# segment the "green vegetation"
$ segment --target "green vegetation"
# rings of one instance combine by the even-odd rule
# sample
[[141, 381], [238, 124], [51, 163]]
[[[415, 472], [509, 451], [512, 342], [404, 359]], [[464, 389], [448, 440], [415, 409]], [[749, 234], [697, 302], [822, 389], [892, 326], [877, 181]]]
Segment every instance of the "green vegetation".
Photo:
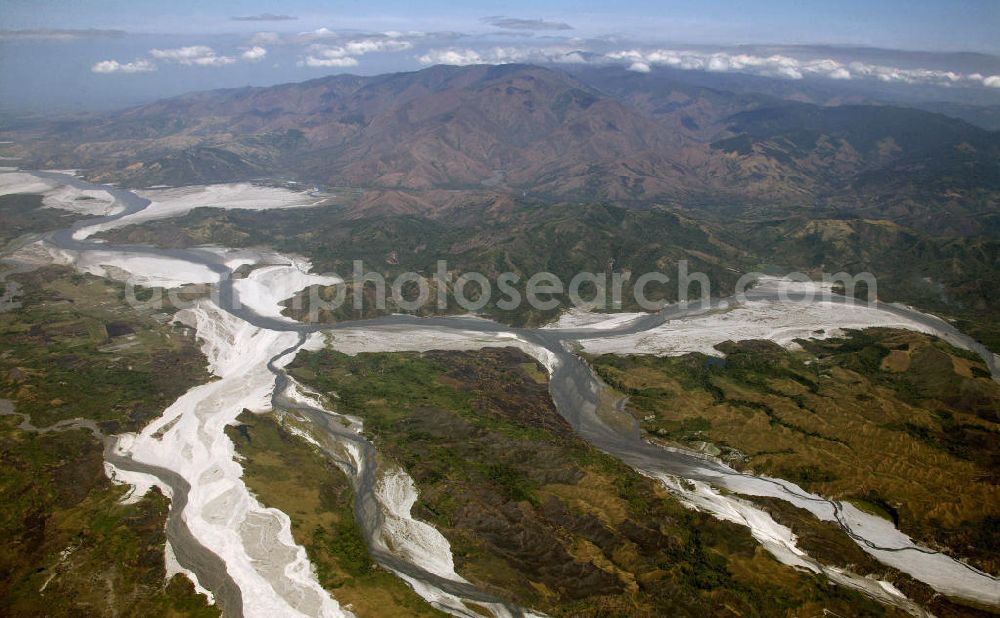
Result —
[[66, 227], [76, 218], [67, 212], [49, 208], [42, 208], [42, 196], [34, 194], [10, 194], [0, 196], [0, 250], [7, 246], [10, 242], [26, 234], [36, 233], [59, 229]]
[[459, 574], [481, 587], [551, 615], [596, 616], [703, 615], [815, 615], [825, 608], [842, 615], [878, 615], [895, 613], [852, 592], [778, 564], [757, 545], [746, 529], [682, 507], [663, 487], [581, 441], [553, 407], [545, 383], [537, 380], [538, 365], [516, 349], [490, 349], [473, 353], [363, 354], [351, 357], [331, 351], [299, 353], [289, 372], [320, 392], [335, 393], [339, 412], [360, 416], [383, 457], [402, 466], [414, 479], [420, 493], [413, 515], [434, 524], [450, 541]]
[[822, 495], [850, 500], [862, 508], [891, 520], [905, 532], [928, 543], [942, 546], [992, 572], [1000, 570], [996, 533], [988, 533], [1000, 502], [997, 473], [1000, 456], [1000, 387], [990, 379], [980, 359], [924, 334], [871, 328], [840, 339], [802, 341], [805, 352], [789, 352], [767, 341], [728, 342], [717, 347], [726, 354], [725, 362], [713, 362], [701, 353], [672, 358], [603, 356], [591, 359], [598, 373], [609, 385], [630, 396], [627, 409], [653, 439], [702, 448], [706, 441], [734, 465], [790, 480]]
[[[101, 443], [85, 430], [71, 430], [41, 434], [19, 428], [19, 416], [2, 416], [0, 424], [0, 532], [0, 614], [23, 616], [68, 616], [95, 615], [214, 616], [218, 614], [182, 575], [166, 581], [164, 552], [167, 500], [155, 491], [132, 504], [120, 504], [127, 488], [113, 485], [104, 473]], [[60, 420], [79, 417], [97, 421], [109, 431], [133, 430], [143, 425], [188, 388], [207, 379], [203, 359], [191, 335], [124, 304], [121, 286], [93, 277], [74, 274], [63, 268], [47, 268], [14, 277], [24, 292], [21, 309], [0, 314], [0, 397], [13, 401], [15, 412], [29, 415], [35, 425], [46, 427]]]
[[[552, 272], [567, 286], [579, 271], [606, 274], [609, 287], [615, 274], [635, 273], [623, 287], [621, 309], [636, 309], [632, 285], [641, 273], [658, 270], [672, 277], [669, 284], [650, 283], [645, 292], [652, 301], [677, 299], [677, 264], [687, 259], [690, 272], [706, 272], [716, 293], [731, 291], [738, 275], [725, 267], [739, 262], [741, 254], [729, 242], [680, 214], [661, 209], [640, 211], [605, 205], [527, 203], [498, 210], [491, 204], [469, 204], [446, 217], [432, 218], [410, 215], [373, 215], [360, 217], [340, 206], [271, 212], [197, 210], [182, 218], [133, 226], [103, 234], [111, 241], [177, 246], [211, 243], [229, 246], [270, 246], [280, 251], [303, 254], [311, 258], [316, 272], [335, 272], [351, 282], [354, 260], [362, 260], [366, 271], [380, 272], [390, 280], [403, 272], [416, 272], [429, 279], [435, 277], [437, 260], [446, 260], [452, 279], [465, 272], [480, 272], [494, 283], [492, 301], [482, 311], [506, 323], [533, 325], [554, 318], [560, 310], [536, 310], [523, 301], [515, 310], [504, 310], [495, 304], [504, 298], [496, 288], [496, 276], [511, 271], [522, 279], [513, 286], [523, 295], [527, 278], [538, 272]], [[353, 310], [353, 296], [349, 293], [341, 311], [320, 313], [321, 321], [353, 319], [399, 310], [391, 305], [380, 311], [368, 297], [363, 312]], [[432, 295], [423, 313], [436, 312], [435, 284], [431, 284]], [[464, 292], [472, 300], [478, 297], [478, 286], [472, 282]], [[580, 288], [581, 298], [592, 299], [594, 290], [586, 284]], [[451, 295], [447, 312], [465, 312]], [[569, 306], [567, 293], [554, 295], [563, 308]], [[688, 294], [696, 298], [702, 292], [693, 284]], [[290, 312], [302, 318], [308, 306]]]
[[996, 615], [994, 611], [974, 607], [963, 601], [950, 599], [938, 593], [928, 586], [904, 574], [887, 567], [865, 552], [836, 525], [831, 522], [822, 522], [810, 513], [778, 498], [742, 496], [762, 507], [779, 523], [788, 527], [797, 536], [797, 545], [811, 556], [825, 563], [848, 569], [856, 573], [875, 576], [880, 579], [888, 579], [911, 600], [921, 605], [935, 616], [942, 618], [983, 618]]
[[[734, 233], [739, 233], [749, 248], [766, 260], [819, 276], [824, 272], [870, 272], [877, 277], [879, 299], [903, 302], [951, 319], [958, 327], [995, 351], [1000, 350], [1000, 309], [995, 301], [995, 291], [1000, 284], [1000, 243], [992, 236], [954, 236], [938, 237], [886, 220], [862, 219], [835, 212], [808, 216], [771, 217], [765, 221], [736, 223], [732, 228]], [[981, 215], [976, 221], [985, 222], [989, 218]]]
[[41, 435], [16, 429], [20, 419], [0, 416], [0, 498], [5, 506], [0, 511], [0, 614], [11, 616], [62, 616], [109, 615], [186, 617], [217, 616], [219, 612], [196, 593], [190, 582], [180, 574], [166, 581], [164, 549], [168, 500], [154, 491], [133, 504], [123, 505], [120, 501], [128, 489], [113, 485], [104, 474], [101, 445], [86, 431], [77, 430]]
[[245, 482], [263, 504], [279, 509], [290, 516], [294, 539], [305, 547], [311, 561], [316, 567], [320, 583], [343, 604], [349, 604], [357, 616], [422, 616], [441, 615], [420, 598], [397, 576], [377, 566], [369, 554], [360, 529], [354, 519], [352, 490], [344, 474], [321, 453], [306, 442], [286, 431], [279, 420], [272, 416], [260, 416], [245, 412], [239, 417], [240, 426], [227, 428], [227, 432], [242, 456]]
[[[641, 273], [658, 270], [673, 277], [669, 285], [650, 284], [649, 298], [675, 300], [677, 295], [676, 266], [681, 259], [689, 260], [689, 270], [708, 273], [715, 295], [727, 294], [739, 274], [728, 269], [751, 270], [754, 263], [766, 263], [814, 274], [872, 272], [877, 278], [880, 299], [904, 302], [941, 315], [994, 350], [1000, 349], [1000, 314], [992, 294], [1000, 284], [1000, 243], [983, 236], [936, 235], [901, 222], [861, 218], [831, 207], [804, 215], [779, 208], [749, 207], [739, 215], [725, 218], [713, 211], [687, 210], [681, 213], [660, 208], [640, 210], [593, 204], [546, 204], [529, 201], [499, 205], [471, 196], [446, 214], [381, 214], [339, 204], [305, 211], [248, 212], [201, 209], [181, 218], [130, 227], [104, 234], [108, 240], [178, 246], [212, 243], [227, 246], [266, 246], [310, 256], [318, 272], [336, 272], [351, 281], [353, 260], [362, 260], [367, 269], [391, 277], [410, 271], [433, 278], [437, 260], [445, 259], [453, 272], [480, 272], [491, 278], [506, 271], [522, 275], [518, 290], [523, 293], [525, 277], [544, 270], [557, 274], [566, 284], [579, 271], [613, 274], [633, 273], [632, 282]], [[493, 303], [482, 310], [493, 317], [512, 324], [531, 325], [553, 318], [557, 311], [538, 311], [526, 306], [506, 312]], [[355, 319], [380, 314], [368, 290], [363, 311], [354, 310], [350, 285], [342, 310], [318, 312], [320, 321]], [[636, 310], [631, 284], [623, 286], [623, 310]], [[307, 316], [307, 303], [301, 302], [288, 313], [300, 318]], [[430, 301], [423, 313], [436, 312], [436, 287], [432, 284]], [[474, 299], [478, 286], [470, 283], [467, 294]], [[585, 284], [580, 295], [589, 299], [591, 291]], [[463, 311], [452, 301], [446, 312]], [[320, 294], [327, 299], [334, 298], [332, 288]], [[390, 303], [385, 312], [400, 310]], [[566, 306], [566, 294], [556, 296]]]
[[[735, 114], [728, 119], [730, 130], [741, 135], [714, 143], [712, 149], [729, 153], [734, 169], [730, 171], [744, 179], [743, 194], [765, 191], [788, 205], [771, 210], [771, 224], [777, 211], [795, 212], [817, 219], [817, 211], [830, 211], [853, 218], [885, 219], [941, 237], [979, 236], [988, 239], [1000, 228], [995, 201], [1000, 184], [996, 163], [1000, 149], [996, 134], [950, 118], [909, 109], [880, 106], [837, 105], [830, 107], [790, 103]], [[796, 185], [813, 194], [805, 214], [802, 200], [782, 200], [777, 197]]]
[[13, 277], [23, 292], [21, 309], [0, 314], [0, 338], [4, 350], [0, 357], [0, 397], [13, 400], [18, 411], [29, 415], [41, 427], [76, 416], [98, 421], [107, 433], [140, 429], [194, 384], [208, 380], [204, 359], [190, 330], [168, 324], [169, 314], [154, 314], [128, 306], [124, 299], [124, 286], [106, 279], [74, 273], [63, 267], [49, 267]]

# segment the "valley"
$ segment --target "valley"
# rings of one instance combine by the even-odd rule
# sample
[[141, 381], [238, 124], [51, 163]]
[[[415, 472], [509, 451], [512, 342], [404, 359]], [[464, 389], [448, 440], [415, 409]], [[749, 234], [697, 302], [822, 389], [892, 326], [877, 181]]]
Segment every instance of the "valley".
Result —
[[[183, 427], [183, 424], [177, 425], [181, 417], [176, 417], [176, 420], [169, 420], [169, 422], [161, 421], [157, 423], [154, 423], [143, 431], [143, 434], [147, 435], [157, 440], [161, 440], [163, 436], [167, 436], [176, 432]], [[212, 322], [202, 322], [203, 318], [211, 316], [211, 312], [207, 313], [201, 313], [197, 318], [198, 322], [205, 325], [199, 327], [199, 332], [202, 332], [207, 325], [214, 322], [219, 324], [226, 323], [224, 322], [218, 322], [218, 318], [212, 318]], [[436, 336], [427, 339], [427, 342], [421, 345], [426, 345], [432, 348], [440, 346], [440, 338]], [[144, 481], [141, 475], [138, 478], [124, 471], [120, 473], [123, 478], [134, 478], [133, 482], [137, 482], [144, 483], [149, 481]], [[126, 261], [121, 264], [133, 268], [141, 268], [143, 262], [139, 261]], [[571, 391], [566, 391], [556, 397], [557, 406], [559, 401], [563, 400], [566, 396], [571, 394]], [[550, 371], [558, 370], [559, 364], [553, 364], [553, 361], [549, 361], [548, 367], [550, 367]], [[534, 349], [536, 354], [540, 353], [541, 348], [533, 348], [529, 345], [526, 349], [530, 350]], [[133, 439], [129, 442], [133, 445], [125, 448], [130, 448], [134, 449], [137, 442]], [[280, 327], [278, 328], [289, 328], [294, 327], [295, 322], [289, 322], [288, 326]], [[267, 304], [260, 304], [259, 300], [255, 305], [262, 308], [269, 306]], [[470, 342], [473, 347], [477, 347], [483, 345], [483, 343], [476, 343]], [[171, 419], [172, 416], [168, 409], [168, 412], [165, 419]], [[272, 300], [267, 302], [275, 303], [281, 299], [275, 298]], [[284, 352], [280, 352], [276, 358], [281, 358], [284, 354]], [[370, 346], [371, 341], [370, 337], [366, 337], [366, 340]], [[494, 339], [497, 343], [492, 344], [495, 345], [503, 341], [503, 339], [498, 340]], [[755, 533], [762, 533], [762, 531], [752, 528]], [[475, 321], [469, 323], [470, 326], [476, 326]], [[335, 342], [341, 335], [334, 335]], [[227, 362], [229, 361], [224, 361], [220, 358], [216, 363], [223, 362]], [[273, 320], [264, 322], [270, 324], [274, 324]], [[772, 547], [771, 552], [779, 550], [776, 548]], [[252, 316], [257, 314], [247, 314], [244, 309], [244, 314]], [[484, 334], [489, 338], [488, 334], [489, 328]], [[216, 352], [210, 352], [210, 356], [218, 353]], [[203, 305], [206, 311], [209, 307]], [[242, 406], [237, 406], [235, 412]], [[251, 318], [256, 320], [260, 320], [260, 318]], [[457, 342], [461, 342], [462, 340], [458, 338]], [[610, 438], [613, 440], [618, 440], [618, 438]], [[244, 398], [247, 395], [239, 395]], [[394, 341], [400, 342], [399, 338]], [[418, 341], [415, 339], [411, 339], [411, 341]], [[216, 365], [217, 367], [221, 367], [223, 365]], [[575, 425], [571, 421], [571, 426]], [[140, 438], [140, 440], [145, 440], [145, 438]], [[367, 329], [362, 330], [364, 333]], [[462, 345], [470, 345], [466, 343]], [[870, 589], [868, 593], [872, 593]], [[219, 352], [224, 351], [220, 349]], [[178, 408], [181, 410], [184, 408]], [[584, 435], [587, 435], [585, 431]], [[788, 558], [784, 558], [786, 561]], [[849, 579], [844, 581], [850, 581]]]
[[[537, 615], [994, 615], [1000, 605], [997, 554], [998, 318], [990, 285], [996, 278], [997, 133], [928, 112], [869, 106], [828, 107], [652, 80], [634, 88], [606, 73], [514, 65], [434, 68], [377, 77], [338, 76], [298, 84], [192, 94], [88, 121], [64, 141], [45, 123], [18, 128], [4, 150], [45, 171], [0, 170], [5, 268], [0, 390], [5, 460], [11, 464], [0, 491], [10, 502], [2, 582], [10, 611], [33, 616], [46, 589], [69, 599], [65, 614], [133, 602], [155, 614], [248, 616]], [[310, 303], [354, 282], [354, 260], [388, 278], [410, 273], [428, 282], [443, 259], [450, 275], [515, 273], [522, 280], [543, 270], [567, 280], [580, 270], [625, 278], [623, 301], [567, 311], [569, 294], [556, 291], [552, 308], [487, 303], [475, 311], [435, 296], [421, 309], [375, 303], [375, 288], [364, 286], [362, 308], [315, 309]], [[660, 309], [646, 312], [634, 296], [636, 275], [682, 269], [703, 273], [712, 294], [702, 305], [686, 305], [673, 281], [648, 288]], [[782, 276], [795, 268], [807, 274], [869, 270], [879, 278], [878, 302], [858, 303], [835, 286]], [[89, 594], [79, 574], [98, 562], [108, 595]], [[788, 291], [820, 295], [808, 304], [789, 299]]]
[[722, 611], [753, 615], [839, 606], [845, 611], [882, 614], [881, 608], [828, 588], [810, 575], [803, 575], [754, 550], [755, 542], [744, 529], [685, 509], [661, 487], [580, 440], [551, 404], [543, 367], [524, 353], [506, 347], [478, 352], [443, 352], [345, 355], [327, 350], [300, 354], [288, 373], [322, 393], [336, 393], [337, 411], [363, 419], [365, 431], [391, 465], [401, 465], [413, 479], [420, 494], [412, 513], [439, 528], [451, 544], [456, 572], [477, 585], [549, 615], [627, 615], [716, 613]]

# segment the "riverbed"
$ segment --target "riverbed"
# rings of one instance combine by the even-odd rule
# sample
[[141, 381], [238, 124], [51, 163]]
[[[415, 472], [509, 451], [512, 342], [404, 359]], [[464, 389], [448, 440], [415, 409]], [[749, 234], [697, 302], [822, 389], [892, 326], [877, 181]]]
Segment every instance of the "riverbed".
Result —
[[[210, 593], [228, 616], [351, 615], [318, 583], [302, 548], [294, 543], [286, 514], [259, 505], [242, 482], [240, 467], [224, 429], [243, 410], [293, 409], [307, 418], [341, 460], [357, 494], [356, 513], [374, 559], [409, 582], [420, 595], [454, 615], [476, 615], [466, 600], [501, 616], [528, 613], [478, 589], [441, 565], [445, 551], [431, 531], [421, 529], [426, 541], [401, 553], [384, 535], [409, 534], [421, 525], [387, 496], [385, 482], [406, 488], [406, 481], [378, 468], [373, 446], [342, 423], [331, 423], [334, 412], [294, 394], [294, 386], [282, 369], [304, 345], [328, 345], [344, 352], [479, 348], [515, 345], [540, 361], [550, 373], [550, 392], [559, 412], [583, 438], [646, 475], [658, 479], [688, 505], [744, 525], [779, 561], [816, 572], [918, 615], [922, 611], [886, 583], [847, 574], [818, 563], [796, 547], [794, 536], [762, 511], [724, 492], [779, 497], [839, 526], [873, 557], [949, 595], [1000, 606], [1000, 581], [960, 561], [918, 545], [877, 517], [807, 492], [789, 482], [739, 473], [723, 463], [684, 451], [664, 449], [644, 441], [635, 422], [611, 425], [600, 412], [602, 384], [575, 351], [673, 353], [709, 347], [738, 332], [788, 343], [790, 338], [829, 328], [834, 317], [851, 316], [841, 327], [890, 326], [926, 331], [980, 355], [997, 378], [997, 357], [943, 320], [904, 306], [881, 304], [859, 306], [834, 295], [807, 309], [792, 309], [773, 284], [754, 288], [745, 299], [716, 299], [704, 306], [669, 306], [656, 314], [565, 320], [555, 328], [517, 329], [476, 317], [418, 318], [400, 315], [334, 325], [302, 324], [281, 316], [279, 303], [302, 287], [323, 281], [305, 260], [288, 258], [288, 263], [255, 270], [244, 280], [232, 276], [238, 264], [265, 262], [265, 255], [206, 248], [168, 250], [90, 241], [91, 234], [148, 218], [140, 216], [154, 201], [121, 188], [93, 185], [65, 173], [31, 172], [46, 186], [70, 186], [82, 191], [105, 191], [115, 200], [113, 214], [76, 223], [71, 228], [44, 235], [39, 247], [66, 263], [92, 270], [107, 265], [157, 284], [215, 283], [219, 293], [177, 316], [196, 329], [217, 380], [192, 389], [140, 433], [118, 436], [105, 455], [116, 480], [133, 484], [139, 492], [155, 484], [172, 498], [167, 536], [179, 567]], [[240, 187], [238, 208], [252, 201], [259, 208], [308, 207], [317, 201], [307, 194], [262, 193], [255, 199], [250, 188]]]

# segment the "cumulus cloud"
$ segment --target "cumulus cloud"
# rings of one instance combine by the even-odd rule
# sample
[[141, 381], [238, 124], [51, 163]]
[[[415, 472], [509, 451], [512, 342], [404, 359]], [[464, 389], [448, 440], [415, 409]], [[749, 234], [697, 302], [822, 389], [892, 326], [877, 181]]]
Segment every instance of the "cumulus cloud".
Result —
[[422, 64], [430, 65], [433, 64], [441, 64], [462, 66], [476, 64], [482, 64], [487, 62], [479, 52], [471, 49], [448, 49], [446, 50], [432, 50], [425, 54], [418, 56], [418, 61]]
[[612, 61], [629, 63], [629, 69], [646, 72], [654, 65], [666, 66], [684, 70], [698, 70], [712, 72], [734, 72], [796, 80], [808, 77], [818, 77], [840, 80], [863, 79], [875, 79], [887, 83], [925, 84], [934, 85], [980, 85], [990, 87], [1000, 87], [1000, 76], [983, 76], [979, 74], [965, 74], [952, 71], [918, 68], [904, 68], [861, 62], [842, 62], [831, 59], [814, 59], [804, 60], [781, 54], [775, 54], [766, 56], [753, 54], [662, 49], [644, 50], [633, 49], [607, 52], [603, 57]]
[[[291, 44], [299, 50], [298, 66], [320, 68], [344, 68], [358, 66], [363, 56], [411, 51], [412, 57], [422, 65], [442, 64], [457, 65], [523, 63], [619, 64], [633, 72], [648, 73], [658, 67], [722, 73], [738, 73], [793, 80], [820, 78], [834, 80], [868, 80], [894, 84], [980, 87], [1000, 89], [1000, 77], [993, 70], [976, 73], [955, 70], [916, 68], [924, 60], [853, 55], [821, 48], [802, 49], [796, 47], [690, 48], [660, 48], [612, 39], [583, 39], [564, 35], [534, 36], [530, 29], [569, 29], [563, 23], [496, 16], [483, 19], [486, 23], [523, 32], [494, 33], [479, 37], [450, 32], [382, 32], [362, 33], [324, 28], [296, 34], [259, 32], [247, 38], [242, 48], [218, 51], [206, 45], [150, 50], [148, 59], [125, 63], [110, 60], [94, 65], [91, 69], [97, 73], [135, 73], [156, 70], [154, 62], [193, 66], [222, 67], [236, 63], [260, 61], [269, 57], [269, 49]], [[0, 41], [6, 35], [0, 30]]]
[[359, 33], [355, 31], [338, 31], [323, 27], [312, 31], [304, 32], [288, 37], [289, 41], [298, 43], [321, 42], [331, 42], [340, 43], [358, 39], [373, 40], [404, 39], [416, 39], [426, 35], [421, 32], [406, 32], [390, 31], [379, 33]]
[[138, 59], [132, 62], [120, 63], [115, 60], [106, 60], [95, 63], [91, 68], [92, 72], [101, 74], [120, 73], [138, 73], [155, 71], [157, 69], [156, 65], [149, 61], [144, 59]]
[[509, 47], [495, 47], [482, 50], [463, 48], [436, 49], [417, 56], [418, 63], [428, 65], [436, 64], [457, 65], [486, 64], [503, 64], [527, 62], [580, 63], [588, 62], [581, 50], [566, 46], [532, 47]]
[[209, 66], [216, 67], [230, 65], [237, 61], [235, 57], [217, 55], [213, 48], [202, 45], [196, 45], [169, 49], [150, 49], [150, 55], [157, 59], [189, 66]]
[[574, 28], [567, 23], [540, 19], [530, 19], [516, 18], [501, 16], [484, 17], [482, 21], [490, 25], [504, 29], [511, 30], [548, 31], [557, 30], [571, 30]]
[[371, 53], [384, 53], [404, 51], [413, 48], [413, 43], [409, 40], [387, 34], [383, 36], [350, 40], [338, 45], [315, 44], [309, 45], [307, 56], [299, 61], [299, 66], [318, 67], [342, 67], [355, 66], [359, 63], [356, 57]]
[[[218, 54], [213, 48], [203, 45], [195, 45], [183, 47], [164, 49], [151, 49], [148, 54], [154, 59], [166, 62], [189, 66], [200, 66], [221, 67], [233, 64], [241, 60], [251, 62], [261, 60], [267, 56], [267, 49], [258, 45], [245, 48], [236, 56]], [[122, 63], [115, 60], [107, 60], [96, 63], [90, 68], [93, 73], [135, 73], [148, 72], [157, 70], [157, 64], [148, 59], [137, 59], [132, 62]]]
[[[536, 47], [529, 43], [519, 45], [490, 47], [480, 46], [436, 48], [422, 50], [415, 58], [423, 65], [439, 64], [458, 65], [519, 63], [559, 63], [622, 64], [630, 71], [648, 73], [657, 65], [676, 69], [724, 73], [738, 73], [793, 80], [820, 78], [835, 80], [877, 80], [882, 82], [918, 85], [1000, 87], [1000, 75], [987, 75], [950, 70], [904, 67], [862, 61], [840, 60], [829, 58], [800, 58], [795, 56], [793, 48], [772, 53], [694, 49], [634, 48], [607, 51], [606, 43], [567, 38], [562, 43]], [[590, 51], [586, 48], [594, 45], [605, 47], [604, 51]]]
[[350, 55], [360, 55], [377, 52], [395, 52], [407, 50], [412, 48], [413, 44], [408, 40], [397, 38], [389, 38], [385, 39], [365, 39], [349, 41], [342, 48]]
[[242, 59], [250, 61], [256, 61], [264, 58], [267, 54], [267, 49], [260, 46], [254, 46], [243, 51], [241, 55]]
[[358, 65], [358, 59], [351, 57], [326, 57], [310, 55], [299, 62], [299, 66], [304, 66], [316, 68], [324, 67], [328, 68], [332, 67], [337, 68], [352, 67]]
[[243, 16], [235, 16], [230, 19], [236, 21], [257, 22], [274, 21], [291, 21], [299, 19], [295, 16], [284, 14], [263, 13], [262, 14]]

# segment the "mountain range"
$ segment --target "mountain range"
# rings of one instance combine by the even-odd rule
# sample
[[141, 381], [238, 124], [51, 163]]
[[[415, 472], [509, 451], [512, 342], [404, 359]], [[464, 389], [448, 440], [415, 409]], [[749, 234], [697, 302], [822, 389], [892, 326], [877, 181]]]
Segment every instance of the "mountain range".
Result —
[[[756, 263], [808, 272], [869, 271], [880, 277], [880, 295], [942, 313], [995, 349], [1000, 349], [1000, 315], [993, 309], [991, 283], [1000, 279], [995, 236], [1000, 229], [1000, 133], [942, 114], [846, 96], [839, 99], [810, 86], [766, 88], [771, 81], [665, 70], [637, 73], [618, 68], [582, 68], [569, 72], [548, 67], [513, 65], [435, 66], [421, 71], [368, 77], [338, 75], [300, 83], [195, 93], [117, 112], [10, 127], [0, 137], [24, 167], [79, 169], [91, 180], [143, 187], [262, 179], [292, 181], [336, 189], [349, 205], [301, 215], [197, 215], [178, 229], [169, 222], [144, 241], [170, 244], [166, 239], [200, 238], [200, 242], [235, 242], [202, 234], [209, 221], [250, 240], [302, 252], [326, 269], [361, 255], [396, 255], [399, 263], [419, 270], [432, 253], [482, 271], [524, 256], [524, 239], [536, 236], [529, 264], [550, 270], [601, 269], [613, 260], [623, 267], [644, 267], [689, 256], [718, 283]], [[570, 224], [580, 233], [594, 213], [626, 212], [601, 220], [571, 252], [543, 239]], [[635, 230], [653, 223], [650, 252], [635, 244]], [[726, 238], [724, 251], [697, 238]], [[341, 235], [334, 253], [324, 239]], [[650, 264], [631, 263], [648, 252]], [[517, 316], [515, 323], [545, 318]]]
[[[280, 602], [308, 614], [310, 589], [327, 594], [354, 616], [520, 615], [521, 607], [556, 616], [996, 615], [994, 586], [1000, 565], [1000, 388], [989, 350], [1000, 353], [1000, 133], [949, 115], [786, 81], [692, 72], [515, 65], [448, 67], [370, 77], [343, 75], [277, 86], [200, 92], [119, 111], [0, 126], [0, 155], [27, 169], [0, 168], [0, 253], [10, 268], [0, 276], [0, 418], [1, 455], [0, 615], [113, 614], [128, 606], [152, 615], [283, 615]], [[878, 307], [786, 303], [761, 274], [795, 279], [842, 272], [874, 274]], [[672, 307], [658, 317], [620, 315], [649, 309], [633, 292], [667, 303], [681, 300], [688, 272], [700, 273], [694, 291], [718, 297], [710, 312]], [[536, 273], [585, 284], [576, 291], [599, 315], [568, 309], [575, 284], [543, 294], [555, 303], [501, 302], [507, 294], [525, 298]], [[147, 212], [97, 223], [87, 240], [73, 241], [89, 214], [136, 195], [151, 200]], [[38, 169], [72, 169], [109, 193], [52, 186]], [[152, 473], [171, 491], [140, 493], [117, 483]], [[724, 299], [753, 277], [764, 284], [750, 303]], [[188, 560], [217, 605], [210, 604], [181, 572]], [[601, 299], [599, 274], [622, 292]], [[296, 588], [295, 573], [316, 579], [315, 589]], [[210, 294], [219, 275], [235, 294]], [[126, 197], [111, 185], [144, 188]], [[947, 320], [958, 334], [915, 310]]]
[[77, 167], [93, 180], [139, 186], [232, 181], [275, 176], [327, 186], [350, 186], [377, 192], [372, 207], [405, 211], [421, 192], [467, 190], [548, 199], [588, 201], [607, 200], [641, 208], [655, 203], [690, 209], [704, 207], [727, 213], [779, 209], [844, 211], [893, 220], [936, 233], [967, 235], [995, 229], [1000, 187], [1000, 134], [944, 115], [915, 109], [863, 104], [817, 105], [766, 93], [732, 92], [678, 80], [670, 71], [637, 74], [618, 69], [588, 69], [571, 74], [551, 67], [513, 65], [437, 66], [416, 72], [367, 77], [340, 75], [294, 84], [203, 92], [160, 101], [116, 113], [25, 126], [4, 132], [27, 167]]

